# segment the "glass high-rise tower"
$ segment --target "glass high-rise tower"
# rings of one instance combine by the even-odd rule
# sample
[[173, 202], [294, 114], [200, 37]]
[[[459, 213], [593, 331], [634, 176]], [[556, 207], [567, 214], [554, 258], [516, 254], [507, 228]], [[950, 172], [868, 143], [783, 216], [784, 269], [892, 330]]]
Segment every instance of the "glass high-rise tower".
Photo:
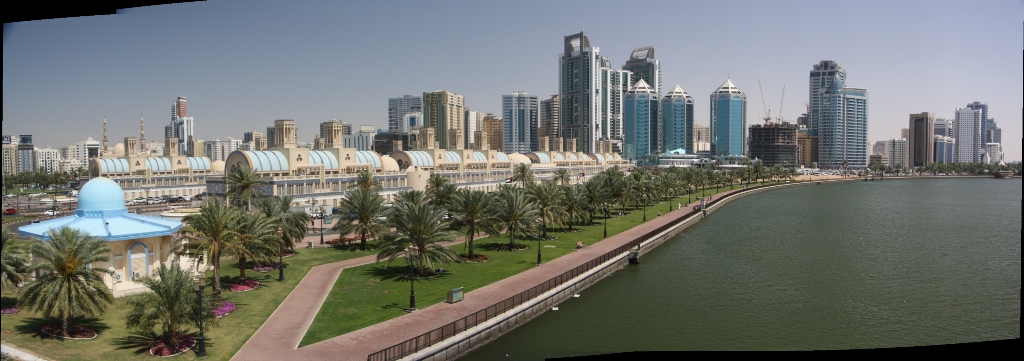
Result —
[[611, 68], [611, 62], [600, 54], [599, 48], [591, 46], [587, 37], [582, 32], [564, 37], [564, 51], [560, 56], [559, 79], [559, 137], [576, 139], [577, 151], [589, 153], [594, 151], [597, 140], [607, 140], [620, 139], [622, 134], [622, 101], [632, 81], [632, 72]]
[[818, 137], [818, 159], [819, 167], [828, 168], [837, 168], [844, 167], [863, 168], [868, 165], [867, 138], [867, 89], [846, 87], [846, 71], [836, 61], [824, 60], [814, 65], [809, 77], [809, 124], [808, 135]]
[[538, 96], [516, 91], [511, 95], [502, 96], [502, 105], [504, 121], [502, 130], [503, 136], [504, 152], [509, 153], [518, 152], [523, 154], [538, 150], [537, 145], [539, 119], [539, 101]]
[[726, 81], [711, 95], [710, 121], [711, 127], [711, 155], [716, 156], [745, 156], [747, 143], [746, 134], [746, 95], [729, 80]]
[[660, 110], [661, 146], [663, 153], [683, 148], [687, 154], [695, 154], [693, 141], [694, 123], [693, 113], [694, 99], [677, 84], [673, 90], [660, 100], [661, 112]]
[[629, 60], [625, 64], [622, 69], [632, 73], [632, 82], [629, 86], [634, 86], [640, 79], [644, 80], [653, 89], [656, 94], [661, 94], [661, 79], [660, 62], [654, 58], [654, 46], [648, 46], [634, 49]]
[[642, 79], [627, 92], [624, 103], [624, 137], [623, 152], [626, 159], [635, 160], [658, 151], [657, 133], [658, 121], [658, 96], [650, 86]]

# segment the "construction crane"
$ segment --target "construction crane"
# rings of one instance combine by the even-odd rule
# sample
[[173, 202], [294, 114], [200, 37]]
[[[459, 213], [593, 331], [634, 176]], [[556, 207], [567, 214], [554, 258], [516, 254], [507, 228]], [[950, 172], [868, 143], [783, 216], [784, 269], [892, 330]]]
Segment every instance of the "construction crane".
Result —
[[778, 111], [777, 123], [781, 124], [784, 123], [782, 112], [784, 102], [785, 86], [785, 84], [782, 91], [782, 97], [780, 100], [780, 107]]
[[765, 124], [771, 124], [771, 109], [768, 108], [768, 103], [765, 102], [765, 88], [761, 84], [761, 78], [758, 78], [758, 87], [761, 91], [761, 104], [765, 109]]

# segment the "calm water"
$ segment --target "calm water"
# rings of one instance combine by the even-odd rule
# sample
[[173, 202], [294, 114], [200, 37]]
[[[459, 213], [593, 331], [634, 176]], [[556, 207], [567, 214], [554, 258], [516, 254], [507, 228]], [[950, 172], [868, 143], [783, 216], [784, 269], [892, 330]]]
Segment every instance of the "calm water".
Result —
[[733, 202], [640, 260], [640, 264], [625, 268], [549, 312], [465, 357], [463, 360], [525, 360], [651, 350], [784, 350], [841, 349], [916, 346], [1020, 338], [1021, 250], [1021, 179], [1007, 180], [985, 179], [942, 179], [896, 180], [805, 186], [756, 194]]

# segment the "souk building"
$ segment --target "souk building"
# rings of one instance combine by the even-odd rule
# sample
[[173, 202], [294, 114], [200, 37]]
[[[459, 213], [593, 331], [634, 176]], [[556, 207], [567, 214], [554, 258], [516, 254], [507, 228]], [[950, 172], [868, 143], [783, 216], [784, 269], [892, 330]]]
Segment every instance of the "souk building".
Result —
[[[547, 140], [540, 142], [541, 150], [525, 154], [504, 152], [488, 148], [487, 133], [476, 131], [475, 149], [465, 149], [461, 138], [449, 143], [456, 145], [453, 149], [439, 148], [434, 128], [416, 128], [410, 135], [411, 149], [382, 155], [375, 152], [343, 147], [341, 126], [328, 122], [322, 124], [324, 136], [315, 138], [312, 149], [297, 146], [295, 120], [278, 120], [274, 122], [276, 148], [263, 150], [241, 150], [232, 152], [224, 165], [227, 173], [235, 166], [247, 166], [268, 181], [258, 189], [265, 196], [291, 196], [294, 200], [293, 206], [325, 206], [336, 207], [354, 187], [358, 174], [363, 171], [369, 171], [382, 186], [381, 194], [390, 201], [401, 190], [425, 190], [428, 179], [433, 175], [440, 175], [459, 187], [474, 190], [494, 191], [512, 177], [514, 168], [521, 164], [530, 165], [536, 181], [551, 180], [558, 169], [567, 169], [576, 184], [586, 179], [586, 175], [595, 174], [613, 166], [625, 167], [630, 163], [617, 154], [611, 153], [611, 144], [601, 144], [602, 153], [590, 154], [575, 151], [575, 144], [570, 140], [564, 149], [549, 149]], [[228, 188], [223, 176], [207, 178], [207, 191], [210, 195], [224, 197]], [[450, 136], [458, 138], [463, 135], [458, 129], [450, 131]], [[393, 149], [406, 149], [396, 145]]]
[[124, 143], [120, 143], [111, 148], [104, 137], [103, 150], [99, 156], [89, 160], [88, 170], [90, 178], [102, 177], [110, 179], [119, 185], [123, 191], [123, 197], [130, 200], [140, 197], [144, 198], [166, 196], [196, 196], [206, 191], [206, 179], [210, 176], [223, 175], [224, 161], [211, 162], [210, 158], [197, 153], [192, 156], [180, 155], [178, 137], [165, 137], [162, 155], [148, 152], [142, 144], [145, 140], [143, 132], [139, 138], [131, 137], [124, 138]]
[[[124, 191], [110, 178], [98, 177], [90, 180], [81, 187], [78, 202], [78, 208], [73, 215], [29, 224], [18, 229], [18, 234], [46, 242], [51, 240], [50, 232], [66, 226], [81, 231], [105, 241], [110, 250], [109, 262], [92, 263], [89, 267], [109, 269], [114, 275], [103, 275], [103, 281], [116, 297], [149, 291], [144, 285], [137, 281], [142, 277], [155, 275], [161, 265], [171, 266], [175, 258], [175, 240], [172, 236], [182, 227], [182, 221], [132, 213], [125, 207]], [[191, 260], [183, 259], [179, 266], [191, 268]]]

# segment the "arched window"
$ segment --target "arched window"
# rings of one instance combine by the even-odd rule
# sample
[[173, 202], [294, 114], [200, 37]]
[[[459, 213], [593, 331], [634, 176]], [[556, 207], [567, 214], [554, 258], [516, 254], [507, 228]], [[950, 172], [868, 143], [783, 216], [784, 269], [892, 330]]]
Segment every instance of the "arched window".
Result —
[[147, 246], [142, 243], [135, 243], [128, 249], [128, 268], [126, 276], [130, 278], [134, 283], [140, 277], [149, 276], [150, 272], [149, 251]]

